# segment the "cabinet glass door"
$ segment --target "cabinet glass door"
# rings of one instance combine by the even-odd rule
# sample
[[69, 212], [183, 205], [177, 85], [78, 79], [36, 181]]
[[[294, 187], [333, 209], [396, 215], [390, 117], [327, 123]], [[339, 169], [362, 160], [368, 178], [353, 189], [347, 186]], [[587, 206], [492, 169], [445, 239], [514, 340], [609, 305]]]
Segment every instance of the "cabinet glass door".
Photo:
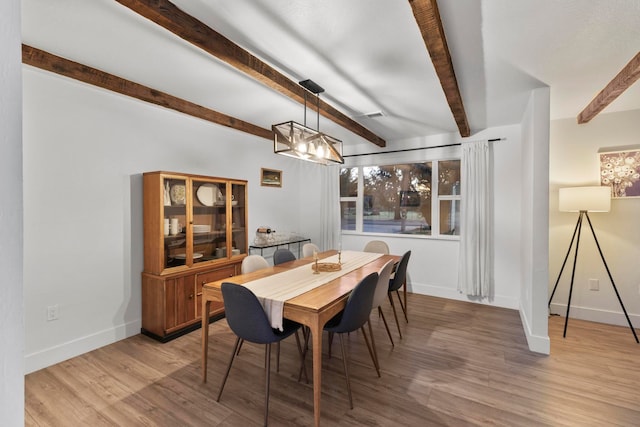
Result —
[[231, 234], [232, 256], [248, 253], [246, 245], [247, 240], [246, 219], [247, 206], [246, 201], [246, 184], [231, 183], [231, 228]]
[[166, 268], [178, 266], [186, 264], [186, 233], [185, 226], [187, 218], [186, 193], [186, 180], [166, 176], [163, 180], [163, 224], [164, 246], [164, 263]]
[[193, 263], [203, 262], [227, 257], [226, 220], [226, 183], [217, 181], [192, 180], [192, 208], [193, 214], [191, 228], [193, 239]]

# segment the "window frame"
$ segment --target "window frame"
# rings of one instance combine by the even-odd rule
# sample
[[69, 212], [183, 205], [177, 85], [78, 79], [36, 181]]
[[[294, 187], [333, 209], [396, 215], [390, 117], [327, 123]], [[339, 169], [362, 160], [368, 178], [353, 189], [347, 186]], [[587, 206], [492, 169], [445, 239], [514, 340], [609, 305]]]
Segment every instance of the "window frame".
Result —
[[[457, 200], [460, 204], [460, 210], [462, 213], [461, 194], [455, 195], [439, 195], [439, 163], [445, 161], [461, 161], [460, 157], [454, 156], [448, 156], [442, 158], [419, 160], [400, 160], [393, 162], [383, 162], [352, 165], [343, 165], [341, 169], [351, 169], [355, 168], [358, 170], [357, 189], [357, 196], [339, 197], [339, 203], [346, 202], [355, 202], [356, 206], [356, 219], [355, 230], [344, 230], [341, 223], [341, 234], [348, 235], [359, 235], [400, 238], [419, 239], [450, 240], [459, 241], [462, 233], [454, 235], [440, 233], [440, 202], [446, 200]], [[363, 168], [372, 167], [402, 165], [424, 163], [430, 162], [432, 170], [431, 189], [431, 217], [432, 221], [430, 234], [408, 234], [376, 232], [367, 232], [363, 230], [364, 211], [364, 179]], [[463, 183], [460, 182], [461, 191]]]
[[[462, 203], [461, 197], [462, 183], [461, 170], [460, 173], [460, 192], [456, 195], [451, 194], [449, 195], [439, 195], [439, 168], [440, 162], [452, 161], [456, 160], [460, 162], [460, 168], [462, 168], [461, 159], [459, 158], [445, 158], [434, 161], [436, 165], [432, 167], [433, 172], [432, 176], [438, 177], [436, 185], [436, 198], [432, 197], [432, 203], [434, 203], [434, 198], [437, 205], [437, 229], [439, 237], [457, 237], [459, 241], [460, 235], [440, 234], [440, 220], [441, 216], [440, 207], [441, 201], [457, 201], [460, 205], [460, 213], [462, 214]], [[432, 219], [434, 210], [436, 207], [432, 206]], [[432, 232], [434, 227], [432, 225]], [[433, 182], [432, 184], [432, 190], [433, 188]], [[459, 222], [457, 226], [460, 226]]]

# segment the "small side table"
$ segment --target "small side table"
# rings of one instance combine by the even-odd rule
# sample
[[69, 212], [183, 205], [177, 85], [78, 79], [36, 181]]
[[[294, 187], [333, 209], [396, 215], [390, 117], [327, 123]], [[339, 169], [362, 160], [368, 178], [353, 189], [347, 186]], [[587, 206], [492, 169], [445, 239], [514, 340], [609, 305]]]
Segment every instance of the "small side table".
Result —
[[254, 244], [249, 246], [249, 254], [251, 254], [252, 250], [259, 250], [261, 256], [264, 256], [264, 250], [267, 249], [272, 248], [287, 247], [287, 249], [291, 250], [291, 245], [297, 244], [298, 259], [301, 257], [301, 252], [302, 244], [306, 242], [310, 242], [312, 240], [310, 238], [302, 237], [294, 237], [289, 239], [285, 240], [270, 242], [263, 244]]

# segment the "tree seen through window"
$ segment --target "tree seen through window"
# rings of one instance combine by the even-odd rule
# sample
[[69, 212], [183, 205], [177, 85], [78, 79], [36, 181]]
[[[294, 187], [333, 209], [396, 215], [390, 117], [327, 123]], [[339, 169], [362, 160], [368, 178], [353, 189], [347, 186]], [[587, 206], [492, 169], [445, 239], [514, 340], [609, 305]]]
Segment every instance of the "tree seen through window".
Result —
[[[342, 229], [375, 233], [431, 235], [434, 224], [432, 210], [447, 209], [438, 228], [438, 234], [457, 234], [457, 221], [459, 217], [460, 164], [459, 160], [439, 161], [440, 168], [437, 174], [437, 182], [439, 203], [432, 204], [432, 184], [434, 169], [434, 162], [343, 168], [340, 175], [341, 195]], [[358, 173], [362, 174], [362, 192], [360, 197], [358, 191]], [[362, 214], [361, 229], [356, 222], [358, 209]]]

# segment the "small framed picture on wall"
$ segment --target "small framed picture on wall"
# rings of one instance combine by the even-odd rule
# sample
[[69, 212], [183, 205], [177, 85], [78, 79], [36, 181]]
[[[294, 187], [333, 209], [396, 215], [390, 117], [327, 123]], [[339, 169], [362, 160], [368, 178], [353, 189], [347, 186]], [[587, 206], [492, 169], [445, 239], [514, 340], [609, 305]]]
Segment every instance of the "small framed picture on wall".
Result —
[[282, 187], [282, 171], [273, 169], [261, 168], [261, 176], [260, 180], [261, 186], [274, 187]]
[[601, 185], [612, 187], [612, 198], [619, 198], [640, 197], [640, 147], [633, 146], [625, 150], [620, 148], [609, 151], [606, 148], [599, 150], [600, 176]]

